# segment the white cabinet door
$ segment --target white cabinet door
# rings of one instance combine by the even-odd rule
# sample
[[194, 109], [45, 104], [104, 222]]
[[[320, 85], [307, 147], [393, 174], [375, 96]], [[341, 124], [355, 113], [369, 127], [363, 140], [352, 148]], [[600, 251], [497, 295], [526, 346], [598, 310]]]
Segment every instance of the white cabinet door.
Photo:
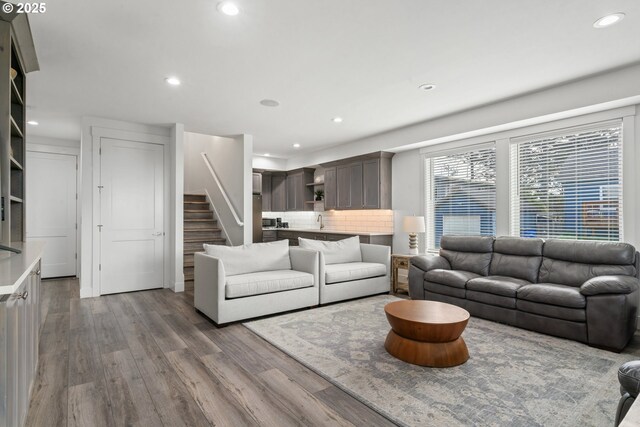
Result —
[[27, 151], [27, 164], [30, 172], [26, 175], [27, 201], [26, 219], [27, 225], [27, 241], [34, 240], [46, 242], [42, 261], [42, 273], [44, 278], [51, 277], [76, 276], [76, 221], [76, 172], [77, 157], [72, 155]]
[[108, 294], [164, 287], [164, 154], [162, 145], [117, 139], [101, 138], [100, 215], [100, 294]]

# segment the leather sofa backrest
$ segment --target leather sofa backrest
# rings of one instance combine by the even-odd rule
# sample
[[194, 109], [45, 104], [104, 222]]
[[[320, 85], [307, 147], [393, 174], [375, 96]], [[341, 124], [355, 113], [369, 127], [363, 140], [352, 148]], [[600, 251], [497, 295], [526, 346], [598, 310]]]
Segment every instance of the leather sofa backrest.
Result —
[[604, 275], [614, 275], [637, 276], [636, 263], [636, 252], [634, 247], [630, 244], [615, 242], [580, 241], [553, 239], [548, 239], [543, 246], [543, 258], [537, 282], [544, 283], [555, 283], [578, 287], [591, 278]]
[[535, 284], [537, 280], [542, 259], [543, 247], [544, 242], [542, 239], [532, 238], [508, 237], [498, 237], [494, 243], [494, 253], [491, 262], [489, 271], [489, 275], [507, 276], [526, 280]]
[[462, 270], [472, 272], [480, 275], [487, 276], [489, 272], [489, 267], [492, 257], [494, 237], [488, 236], [456, 236], [446, 235], [441, 238], [440, 247], [440, 255], [448, 260], [453, 270]]

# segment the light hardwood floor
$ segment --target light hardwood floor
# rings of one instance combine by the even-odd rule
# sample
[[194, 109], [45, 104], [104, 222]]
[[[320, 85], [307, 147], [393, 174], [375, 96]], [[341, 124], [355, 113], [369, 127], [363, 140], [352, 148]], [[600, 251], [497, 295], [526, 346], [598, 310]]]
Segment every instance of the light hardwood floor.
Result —
[[220, 329], [193, 310], [193, 291], [176, 294], [169, 290], [158, 290], [121, 294], [80, 300], [77, 280], [43, 281], [42, 315], [45, 320], [40, 341], [39, 369], [27, 418], [27, 426], [238, 426], [253, 425], [280, 426], [322, 426], [326, 425], [391, 426], [390, 422], [263, 340], [238, 323]]

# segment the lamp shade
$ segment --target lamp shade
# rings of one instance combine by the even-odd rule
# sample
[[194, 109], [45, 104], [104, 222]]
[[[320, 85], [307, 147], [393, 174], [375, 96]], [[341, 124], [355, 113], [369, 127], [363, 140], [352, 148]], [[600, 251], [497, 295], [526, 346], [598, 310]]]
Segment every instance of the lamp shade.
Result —
[[425, 221], [423, 216], [407, 216], [403, 218], [403, 231], [409, 233], [420, 233], [425, 232]]

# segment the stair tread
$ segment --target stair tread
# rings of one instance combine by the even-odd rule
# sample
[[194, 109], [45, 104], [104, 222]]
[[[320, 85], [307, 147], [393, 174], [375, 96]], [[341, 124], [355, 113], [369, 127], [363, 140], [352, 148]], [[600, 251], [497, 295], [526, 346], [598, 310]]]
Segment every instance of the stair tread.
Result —
[[217, 232], [222, 230], [219, 228], [213, 227], [211, 228], [201, 228], [189, 229], [185, 229], [185, 231], [192, 232]]
[[184, 239], [184, 243], [200, 243], [204, 242], [205, 243], [211, 241], [219, 241], [226, 240], [222, 237], [204, 237], [200, 238]]
[[182, 203], [187, 204], [209, 204], [209, 202], [203, 201], [185, 201]]
[[212, 213], [212, 211], [211, 210], [203, 209], [194, 209], [188, 210], [190, 209], [185, 209], [184, 212], [191, 213]]
[[216, 221], [215, 219], [207, 218], [187, 218], [183, 220], [186, 222], [197, 222], [210, 221], [214, 222]]

